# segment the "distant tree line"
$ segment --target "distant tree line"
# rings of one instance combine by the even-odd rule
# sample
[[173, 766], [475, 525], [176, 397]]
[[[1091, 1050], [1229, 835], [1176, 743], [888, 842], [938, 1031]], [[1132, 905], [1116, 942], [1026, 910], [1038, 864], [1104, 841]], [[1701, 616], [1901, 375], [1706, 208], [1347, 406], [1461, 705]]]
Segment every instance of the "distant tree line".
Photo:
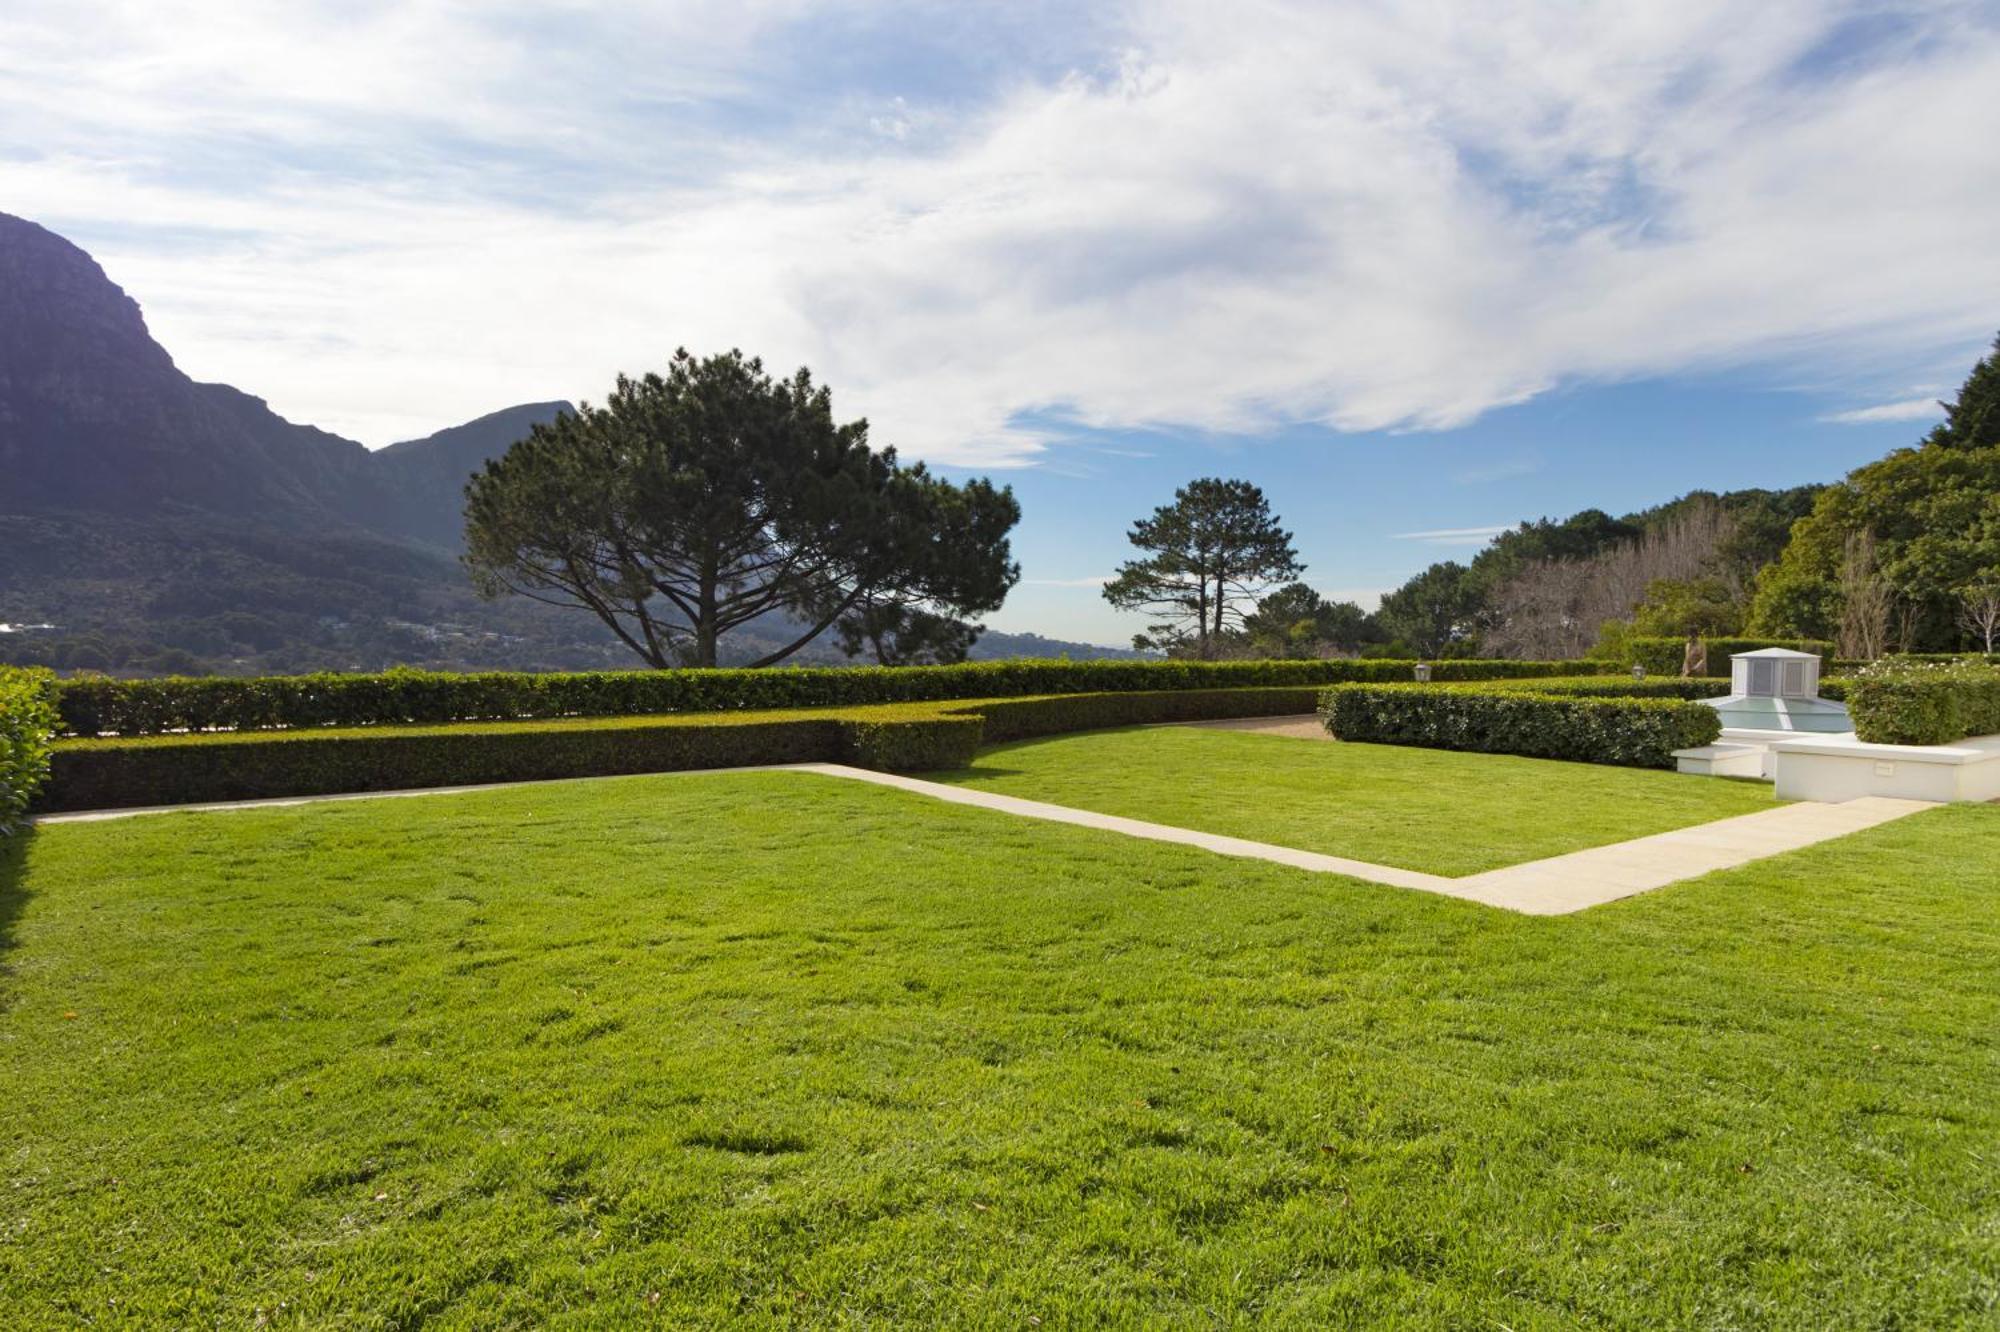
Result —
[[1436, 562], [1384, 596], [1372, 613], [1351, 602], [1329, 602], [1297, 577], [1305, 567], [1259, 490], [1247, 482], [1206, 479], [1192, 483], [1128, 533], [1143, 556], [1122, 566], [1103, 593], [1115, 607], [1149, 612], [1154, 622], [1134, 642], [1174, 654], [1206, 657], [1322, 655], [1620, 657], [1632, 636], [1813, 638], [1833, 640], [1842, 656], [1868, 659], [1890, 651], [2000, 650], [2000, 340], [1923, 441], [1856, 470], [1840, 483], [1776, 490], [1696, 491], [1651, 509], [1616, 517], [1597, 509], [1527, 522], [1498, 536], [1468, 562]]
[[[1375, 610], [1323, 597], [1301, 578], [1307, 568], [1263, 493], [1248, 481], [1201, 477], [1129, 528], [1134, 554], [1102, 589], [1110, 605], [1148, 617], [1135, 647], [1190, 657], [1418, 656], [1620, 657], [1630, 636], [1832, 638], [1844, 656], [1994, 646], [2000, 639], [2000, 341], [1925, 439], [1828, 486], [1693, 493], [1619, 518], [1597, 509], [1521, 523], [1466, 562], [1436, 562], [1381, 598]], [[779, 381], [736, 352], [700, 361], [680, 351], [665, 374], [620, 380], [608, 399], [543, 426], [472, 480], [467, 493], [467, 563], [480, 590], [587, 610], [650, 665], [715, 665], [726, 636], [779, 625], [778, 641], [750, 664], [776, 664], [825, 636], [843, 652], [888, 664], [960, 660], [1018, 577], [1008, 540], [1020, 512], [1011, 492], [979, 479], [954, 485], [869, 446], [865, 421], [837, 422], [828, 392], [804, 371]]]

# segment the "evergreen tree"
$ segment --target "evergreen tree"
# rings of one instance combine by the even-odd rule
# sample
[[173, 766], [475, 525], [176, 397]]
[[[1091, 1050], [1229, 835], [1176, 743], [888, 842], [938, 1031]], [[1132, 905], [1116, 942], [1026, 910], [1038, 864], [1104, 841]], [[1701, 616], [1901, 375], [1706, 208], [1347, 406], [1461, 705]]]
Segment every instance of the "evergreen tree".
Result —
[[1179, 488], [1173, 503], [1134, 523], [1127, 537], [1147, 556], [1124, 563], [1102, 593], [1118, 609], [1141, 610], [1155, 617], [1147, 632], [1134, 637], [1135, 646], [1190, 652], [1205, 660], [1218, 656], [1226, 635], [1241, 626], [1245, 608], [1267, 585], [1294, 578], [1305, 569], [1292, 546], [1292, 535], [1278, 526], [1260, 489], [1247, 481], [1203, 478]]
[[467, 488], [466, 561], [483, 595], [511, 593], [592, 612], [652, 667], [716, 665], [719, 641], [732, 630], [769, 617], [789, 625], [793, 638], [752, 665], [773, 665], [833, 628], [850, 654], [872, 649], [880, 661], [961, 659], [978, 630], [964, 616], [997, 609], [1018, 576], [1007, 538], [1020, 513], [1011, 492], [980, 479], [954, 486], [867, 444], [867, 422], [835, 423], [828, 389], [814, 385], [807, 370], [778, 382], [738, 352], [697, 360], [682, 349], [664, 376], [622, 377], [602, 409], [586, 405], [543, 426], [475, 476]]
[[1895, 605], [1897, 622], [1908, 627], [1893, 646], [1932, 649], [1956, 648], [1966, 640], [1958, 620], [1966, 589], [2000, 581], [2000, 338], [1991, 353], [1974, 367], [1955, 401], [1944, 405], [1947, 417], [1918, 444], [1852, 471], [1844, 482], [1822, 492], [1809, 515], [1796, 524], [1783, 556], [1758, 577], [1749, 630], [1757, 635], [1835, 637], [1848, 613], [1841, 575], [1854, 539], [1867, 537], [1877, 572]]
[[1477, 573], [1452, 560], [1434, 564], [1393, 592], [1383, 596], [1376, 618], [1382, 632], [1395, 642], [1405, 643], [1423, 657], [1439, 655], [1474, 631], [1485, 605], [1482, 581]]

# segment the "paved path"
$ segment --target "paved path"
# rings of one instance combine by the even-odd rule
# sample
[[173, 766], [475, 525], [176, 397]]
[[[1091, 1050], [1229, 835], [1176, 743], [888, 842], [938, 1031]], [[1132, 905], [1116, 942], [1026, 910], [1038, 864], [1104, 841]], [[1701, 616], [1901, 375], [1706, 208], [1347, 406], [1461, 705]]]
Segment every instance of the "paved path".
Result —
[[1238, 719], [1176, 723], [1168, 724], [1198, 728], [1253, 733], [1288, 738], [1328, 741], [1334, 739], [1317, 714], [1304, 714]]
[[[1934, 806], [1926, 802], [1869, 797], [1838, 804], [1800, 803], [1464, 877], [1447, 877], [1083, 810], [916, 778], [835, 764], [813, 763], [702, 770], [681, 775], [757, 772], [796, 772], [864, 782], [1012, 815], [1102, 830], [1402, 888], [1432, 892], [1530, 914], [1564, 914], [1860, 831]], [[42, 816], [38, 823], [99, 821], [181, 810], [212, 811], [295, 806], [333, 801], [456, 794], [540, 783], [510, 783], [472, 787], [436, 788]]]

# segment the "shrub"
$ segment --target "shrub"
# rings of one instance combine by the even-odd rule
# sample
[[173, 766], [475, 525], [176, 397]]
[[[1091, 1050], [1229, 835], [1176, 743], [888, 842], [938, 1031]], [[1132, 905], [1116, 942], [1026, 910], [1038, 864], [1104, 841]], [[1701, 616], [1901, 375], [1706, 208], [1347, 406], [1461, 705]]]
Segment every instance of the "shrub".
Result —
[[890, 772], [911, 772], [961, 769], [970, 765], [982, 741], [983, 719], [975, 715], [939, 715], [877, 720], [853, 720], [841, 722], [842, 760], [853, 765]]
[[1977, 660], [1925, 661], [1890, 659], [1865, 667], [1847, 682], [1846, 698], [1859, 740], [1875, 743], [1928, 745], [1947, 744], [1967, 737], [2000, 733], [2000, 668]]
[[1248, 689], [1167, 691], [1059, 696], [982, 702], [976, 705], [985, 722], [985, 742], [996, 743], [1060, 733], [1123, 726], [1245, 717], [1304, 714], [1315, 710], [1319, 689], [1315, 685]]
[[59, 744], [53, 756], [52, 779], [41, 803], [47, 809], [84, 809], [208, 802], [829, 760], [841, 756], [839, 726], [829, 714], [785, 719], [761, 715], [678, 724], [679, 719], [628, 720], [620, 724], [510, 723], [433, 728], [385, 728], [174, 736]]
[[900, 772], [965, 767], [984, 737], [1000, 740], [1106, 726], [1311, 711], [1318, 691], [1306, 687], [1186, 690], [909, 704], [842, 710], [734, 713], [445, 725], [245, 731], [62, 741], [54, 749], [53, 779], [39, 804], [49, 811], [176, 804], [832, 760]]
[[[1711, 674], [1727, 675], [1730, 657], [1734, 654], [1774, 647], [1817, 654], [1822, 658], [1823, 667], [1832, 661], [1834, 648], [1832, 643], [1823, 640], [1728, 638], [1711, 637], [1706, 639], [1707, 669]], [[1642, 665], [1652, 674], [1678, 676], [1684, 660], [1685, 639], [1672, 637], [1633, 636], [1626, 640], [1623, 665]]]
[[[64, 734], [137, 736], [192, 731], [415, 724], [784, 709], [1082, 693], [1322, 685], [1344, 681], [1410, 680], [1413, 661], [1326, 661], [1006, 661], [945, 666], [462, 674], [399, 670], [376, 674], [322, 674], [256, 678], [82, 679], [63, 682], [59, 696]], [[1578, 675], [1603, 669], [1594, 663], [1457, 660], [1436, 663], [1433, 678], [1441, 681]]]
[[1662, 698], [1566, 696], [1490, 685], [1347, 685], [1330, 687], [1322, 696], [1320, 710], [1330, 731], [1339, 739], [1519, 755], [1639, 767], [1674, 767], [1673, 751], [1714, 742], [1721, 730], [1719, 714], [1699, 703]]
[[1635, 680], [1628, 676], [1609, 675], [1560, 679], [1507, 681], [1494, 681], [1486, 687], [1509, 692], [1527, 692], [1569, 697], [1630, 698], [1663, 698], [1696, 701], [1728, 695], [1731, 685], [1729, 677], [1649, 677], [1644, 680]]
[[0, 667], [0, 835], [9, 834], [18, 826], [49, 771], [51, 740], [59, 721], [52, 699], [54, 677], [48, 671]]

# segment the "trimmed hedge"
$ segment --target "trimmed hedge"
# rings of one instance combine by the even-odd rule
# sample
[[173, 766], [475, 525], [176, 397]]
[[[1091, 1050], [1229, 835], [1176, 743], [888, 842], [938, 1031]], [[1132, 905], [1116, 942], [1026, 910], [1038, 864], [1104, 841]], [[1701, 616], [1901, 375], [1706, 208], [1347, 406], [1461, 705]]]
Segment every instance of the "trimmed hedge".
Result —
[[[1967, 663], [2000, 666], [2000, 654], [1987, 654], [1975, 651], [1958, 653], [1897, 653], [1888, 655], [1880, 660], [1889, 663]], [[1856, 665], [1871, 664], [1863, 662]]]
[[1859, 740], [1874, 743], [1929, 745], [1947, 744], [1971, 736], [2000, 734], [2000, 668], [1980, 661], [1921, 661], [1901, 659], [1884, 661], [1865, 668], [1846, 683], [1846, 700]]
[[18, 826], [48, 774], [52, 739], [59, 720], [52, 699], [54, 674], [43, 670], [0, 667], [0, 835], [9, 834]]
[[1330, 687], [1322, 696], [1320, 711], [1331, 733], [1341, 740], [1520, 755], [1636, 767], [1673, 768], [1673, 751], [1712, 743], [1722, 730], [1718, 712], [1699, 703], [1664, 698], [1567, 696], [1487, 685], [1347, 685]]
[[985, 701], [973, 705], [985, 721], [985, 742], [991, 744], [1061, 733], [1123, 726], [1263, 716], [1298, 715], [1314, 712], [1320, 691], [1316, 685], [1245, 689], [1169, 691], [1053, 696], [1037, 698]]
[[967, 767], [981, 742], [1109, 726], [1312, 711], [1318, 690], [1306, 687], [1161, 691], [892, 705], [864, 709], [706, 714], [402, 727], [324, 728], [258, 732], [248, 731], [60, 741], [54, 748], [52, 779], [37, 808], [53, 811], [207, 802], [831, 760], [898, 772]]
[[961, 769], [970, 765], [983, 739], [983, 720], [976, 714], [903, 718], [898, 720], [851, 720], [840, 722], [840, 760], [855, 766], [894, 772], [936, 771]]
[[1570, 697], [1627, 698], [1662, 698], [1696, 701], [1728, 695], [1732, 681], [1727, 677], [1650, 677], [1642, 681], [1614, 675], [1543, 680], [1495, 681], [1484, 687], [1511, 692], [1527, 692]]
[[[1081, 693], [1323, 685], [1344, 681], [1410, 680], [1414, 661], [1340, 659], [1329, 661], [1005, 661], [942, 666], [456, 674], [403, 670], [374, 674], [322, 674], [257, 678], [75, 679], [62, 682], [58, 698], [64, 734], [138, 736], [173, 732], [418, 724], [810, 708]], [[1602, 663], [1448, 660], [1435, 663], [1433, 679], [1458, 681], [1592, 674]]]
[[[1705, 640], [1707, 651], [1707, 668], [1710, 673], [1727, 674], [1730, 657], [1734, 654], [1774, 647], [1820, 655], [1823, 670], [1833, 661], [1834, 645], [1825, 640], [1750, 638], [1709, 638]], [[1628, 639], [1625, 666], [1642, 665], [1652, 674], [1679, 675], [1684, 659], [1685, 638], [1636, 636]]]

